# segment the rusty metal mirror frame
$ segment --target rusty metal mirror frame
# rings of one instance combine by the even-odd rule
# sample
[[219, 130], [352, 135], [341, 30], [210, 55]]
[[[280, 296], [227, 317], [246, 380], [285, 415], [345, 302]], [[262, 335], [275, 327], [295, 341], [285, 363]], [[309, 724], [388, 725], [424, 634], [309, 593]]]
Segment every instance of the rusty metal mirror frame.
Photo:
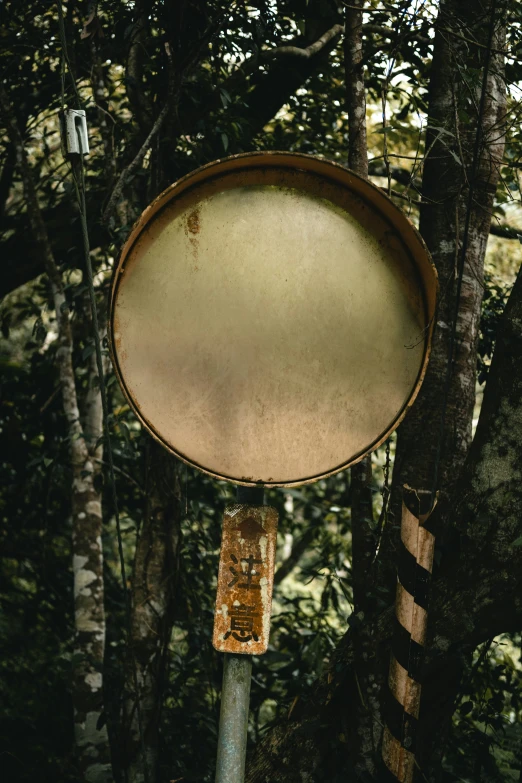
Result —
[[[423, 380], [428, 362], [433, 329], [438, 285], [436, 273], [422, 238], [410, 221], [379, 188], [340, 165], [314, 156], [282, 152], [259, 152], [239, 155], [215, 161], [187, 175], [165, 190], [144, 212], [133, 228], [122, 250], [112, 281], [109, 318], [109, 343], [115, 372], [128, 403], [144, 427], [168, 450], [186, 463], [215, 478], [246, 486], [297, 486], [313, 482], [338, 472], [356, 463], [386, 440], [400, 423], [415, 400]], [[392, 241], [401, 245], [401, 252], [415, 271], [417, 279], [411, 282], [403, 272], [403, 286], [415, 287], [422, 300], [423, 327], [420, 331], [419, 341], [424, 347], [416, 380], [405, 403], [387, 427], [355, 454], [351, 454], [345, 461], [315, 474], [280, 480], [268, 478], [260, 480], [244, 475], [231, 475], [197, 462], [174, 447], [142, 412], [126, 380], [119, 356], [120, 347], [115, 324], [118, 295], [122, 278], [133, 252], [153, 223], [170, 205], [185, 202], [204, 189], [212, 194], [219, 194], [227, 177], [231, 181], [250, 184], [271, 184], [281, 179], [288, 189], [303, 176], [309, 182], [317, 181], [317, 194], [327, 194], [343, 188], [352, 200], [375, 217], [375, 221], [387, 224]]]

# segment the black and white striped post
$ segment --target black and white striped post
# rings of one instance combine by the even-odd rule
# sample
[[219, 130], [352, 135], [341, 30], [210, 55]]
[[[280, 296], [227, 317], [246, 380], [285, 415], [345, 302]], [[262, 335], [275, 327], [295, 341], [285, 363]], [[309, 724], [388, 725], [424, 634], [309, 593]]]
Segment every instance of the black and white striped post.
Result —
[[424, 656], [435, 537], [425, 526], [434, 508], [431, 492], [415, 490], [405, 485], [403, 489], [403, 499], [401, 523], [401, 537], [396, 598], [396, 617], [389, 672], [386, 711], [386, 724], [383, 737], [382, 752], [384, 767], [384, 776], [389, 782], [411, 783], [414, 774], [417, 728], [421, 690], [420, 677]]

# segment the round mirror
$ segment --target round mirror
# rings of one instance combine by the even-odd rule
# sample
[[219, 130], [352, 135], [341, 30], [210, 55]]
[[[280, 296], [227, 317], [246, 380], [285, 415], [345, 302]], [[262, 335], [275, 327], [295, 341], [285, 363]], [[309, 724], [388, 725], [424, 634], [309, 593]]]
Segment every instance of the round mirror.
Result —
[[171, 451], [183, 460], [216, 477], [240, 483], [288, 486], [310, 482], [345, 468], [376, 447], [396, 428], [420, 387], [428, 357], [437, 288], [435, 271], [418, 231], [380, 189], [341, 166], [312, 156], [273, 152], [239, 155], [207, 165], [175, 183], [147, 208], [125, 244], [113, 281], [110, 322], [112, 353], [118, 377], [129, 402], [144, 426]]

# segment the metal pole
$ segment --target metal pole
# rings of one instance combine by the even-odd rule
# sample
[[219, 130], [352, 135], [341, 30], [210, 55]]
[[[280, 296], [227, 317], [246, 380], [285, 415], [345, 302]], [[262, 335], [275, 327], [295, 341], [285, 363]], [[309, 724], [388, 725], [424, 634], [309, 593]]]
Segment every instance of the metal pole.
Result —
[[244, 779], [251, 679], [252, 663], [252, 656], [238, 654], [224, 653], [224, 664], [216, 774], [216, 783], [243, 783]]
[[[218, 742], [217, 765], [215, 783], [243, 783], [244, 780], [252, 664], [252, 655], [224, 653], [224, 665]], [[237, 501], [243, 504], [264, 505], [264, 487], [241, 487], [237, 486]]]

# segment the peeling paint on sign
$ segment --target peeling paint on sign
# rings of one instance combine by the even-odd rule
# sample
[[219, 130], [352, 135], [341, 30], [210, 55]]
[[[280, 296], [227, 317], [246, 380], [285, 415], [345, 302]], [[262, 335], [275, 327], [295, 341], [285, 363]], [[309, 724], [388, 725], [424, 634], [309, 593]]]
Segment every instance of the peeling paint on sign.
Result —
[[213, 642], [215, 649], [221, 652], [261, 655], [267, 650], [269, 635], [278, 516], [274, 507], [235, 504], [225, 508], [216, 601]]

